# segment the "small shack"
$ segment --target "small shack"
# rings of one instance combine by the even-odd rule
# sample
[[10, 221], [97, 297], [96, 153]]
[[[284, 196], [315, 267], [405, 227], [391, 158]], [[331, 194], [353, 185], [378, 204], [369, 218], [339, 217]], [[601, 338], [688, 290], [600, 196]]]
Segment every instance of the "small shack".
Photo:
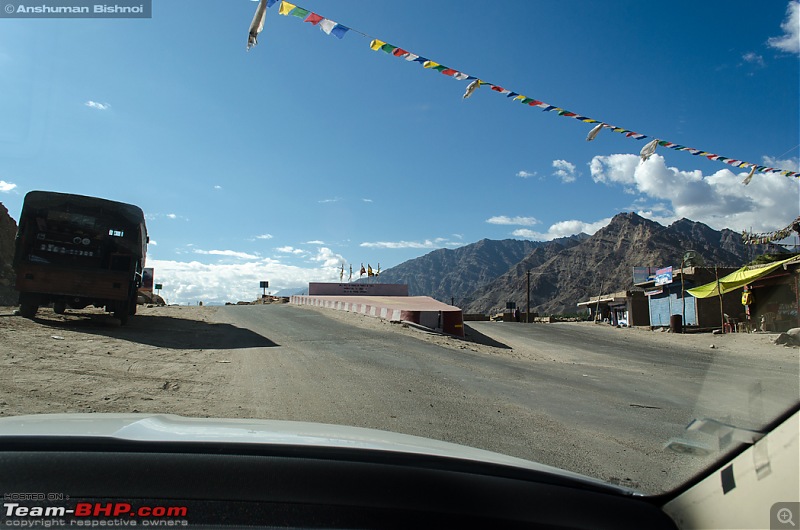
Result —
[[604, 321], [616, 326], [650, 326], [650, 319], [648, 305], [648, 301], [643, 290], [631, 290], [601, 295], [578, 303], [577, 307], [589, 309], [589, 320]]
[[681, 315], [682, 325], [703, 328], [721, 327], [723, 314], [738, 314], [742, 308], [740, 300], [732, 295], [723, 295], [721, 312], [719, 297], [706, 298], [693, 296], [689, 290], [716, 280], [736, 270], [736, 267], [698, 267], [673, 268], [669, 267], [662, 270], [667, 271], [646, 282], [637, 283], [636, 286], [642, 288], [648, 301], [650, 321], [650, 326], [670, 326], [672, 315]]
[[[750, 327], [763, 331], [785, 331], [791, 328], [800, 326], [800, 256], [791, 256], [785, 259], [766, 264], [745, 266], [715, 280], [691, 290], [689, 294], [700, 300], [717, 301], [721, 292], [724, 300], [730, 299], [733, 303], [725, 305], [728, 322], [732, 324], [747, 323]], [[749, 307], [744, 306], [743, 291], [746, 285], [749, 289]], [[750, 316], [748, 321], [746, 312], [749, 308]]]

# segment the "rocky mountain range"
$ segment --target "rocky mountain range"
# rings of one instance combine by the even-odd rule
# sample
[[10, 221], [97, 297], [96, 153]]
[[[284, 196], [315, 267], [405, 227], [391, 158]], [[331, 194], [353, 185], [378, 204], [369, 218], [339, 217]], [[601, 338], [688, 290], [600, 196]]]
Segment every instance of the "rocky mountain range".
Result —
[[[576, 245], [588, 237], [586, 233], [546, 242], [523, 240], [492, 240], [486, 239], [454, 249], [438, 249], [418, 258], [403, 263], [381, 272], [379, 282], [384, 283], [395, 283], [408, 284], [410, 296], [429, 296], [448, 303], [454, 301], [455, 305], [463, 305], [469, 295], [477, 289], [487, 285], [529, 256], [546, 256]], [[358, 282], [366, 282], [371, 280], [363, 279]]]
[[[592, 296], [631, 288], [633, 266], [667, 267], [679, 266], [685, 250], [694, 250], [710, 265], [739, 267], [766, 250], [742, 244], [740, 234], [726, 229], [717, 231], [702, 223], [682, 219], [666, 227], [633, 213], [623, 213], [616, 215], [608, 225], [591, 236], [582, 235], [548, 242], [483, 241], [454, 250], [438, 250], [388, 269], [381, 274], [381, 281], [388, 283], [408, 283], [410, 294], [427, 295], [449, 303], [451, 298], [468, 313], [492, 313], [501, 311], [509, 300], [516, 302], [518, 307], [526, 307], [527, 271], [531, 276], [531, 309], [542, 314], [576, 313], [577, 303]], [[525, 249], [531, 249], [521, 259], [499, 272]], [[492, 258], [504, 248], [503, 258]], [[780, 247], [772, 247], [769, 251], [778, 251]]]

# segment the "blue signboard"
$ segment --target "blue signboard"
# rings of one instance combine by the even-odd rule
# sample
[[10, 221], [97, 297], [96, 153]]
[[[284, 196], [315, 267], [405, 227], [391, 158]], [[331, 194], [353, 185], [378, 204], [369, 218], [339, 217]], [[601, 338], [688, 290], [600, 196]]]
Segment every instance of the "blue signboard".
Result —
[[666, 285], [672, 283], [673, 279], [673, 270], [672, 266], [656, 270], [655, 283], [656, 286], [661, 285]]

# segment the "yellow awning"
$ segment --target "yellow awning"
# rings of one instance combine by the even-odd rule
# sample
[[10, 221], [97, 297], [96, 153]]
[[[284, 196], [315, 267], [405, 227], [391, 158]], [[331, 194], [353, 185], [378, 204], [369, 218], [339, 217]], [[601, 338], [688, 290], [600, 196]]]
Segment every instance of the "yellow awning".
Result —
[[[696, 298], [706, 298], [722, 294], [736, 290], [748, 284], [761, 277], [765, 276], [789, 261], [798, 260], [798, 255], [793, 257], [766, 265], [766, 266], [754, 269], [749, 269], [745, 266], [738, 270], [719, 279], [704, 285], [692, 289], [688, 289], [687, 292]], [[716, 288], [719, 284], [719, 290]]]

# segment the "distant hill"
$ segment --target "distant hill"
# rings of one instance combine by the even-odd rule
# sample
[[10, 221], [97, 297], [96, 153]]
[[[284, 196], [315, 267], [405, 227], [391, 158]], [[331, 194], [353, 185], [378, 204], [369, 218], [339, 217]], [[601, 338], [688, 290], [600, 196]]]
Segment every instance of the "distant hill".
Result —
[[533, 252], [497, 279], [478, 289], [466, 298], [463, 308], [467, 312], [489, 313], [502, 310], [507, 301], [515, 301], [524, 308], [526, 288], [526, 271], [531, 270], [531, 310], [546, 314], [574, 313], [578, 302], [599, 294], [632, 288], [632, 270], [634, 266], [679, 266], [684, 252], [691, 249], [696, 251], [704, 258], [706, 265], [740, 266], [755, 257], [753, 247], [742, 244], [740, 235], [730, 230], [717, 231], [702, 223], [682, 219], [667, 227], [633, 213], [624, 213], [616, 215], [608, 225], [578, 244], [554, 253]]
[[0, 305], [15, 305], [18, 301], [18, 296], [17, 292], [14, 288], [15, 280], [15, 275], [12, 266], [14, 251], [14, 245], [17, 228], [16, 222], [10, 216], [6, 207], [0, 202]]
[[[575, 245], [589, 237], [585, 233], [548, 242], [540, 242], [525, 240], [492, 240], [486, 239], [455, 249], [438, 249], [418, 258], [410, 260], [381, 272], [380, 283], [401, 283], [409, 285], [409, 296], [428, 296], [449, 303], [453, 297], [457, 306], [463, 304], [466, 296], [493, 281], [536, 250], [541, 254], [556, 252]], [[366, 278], [358, 281], [365, 282]]]

